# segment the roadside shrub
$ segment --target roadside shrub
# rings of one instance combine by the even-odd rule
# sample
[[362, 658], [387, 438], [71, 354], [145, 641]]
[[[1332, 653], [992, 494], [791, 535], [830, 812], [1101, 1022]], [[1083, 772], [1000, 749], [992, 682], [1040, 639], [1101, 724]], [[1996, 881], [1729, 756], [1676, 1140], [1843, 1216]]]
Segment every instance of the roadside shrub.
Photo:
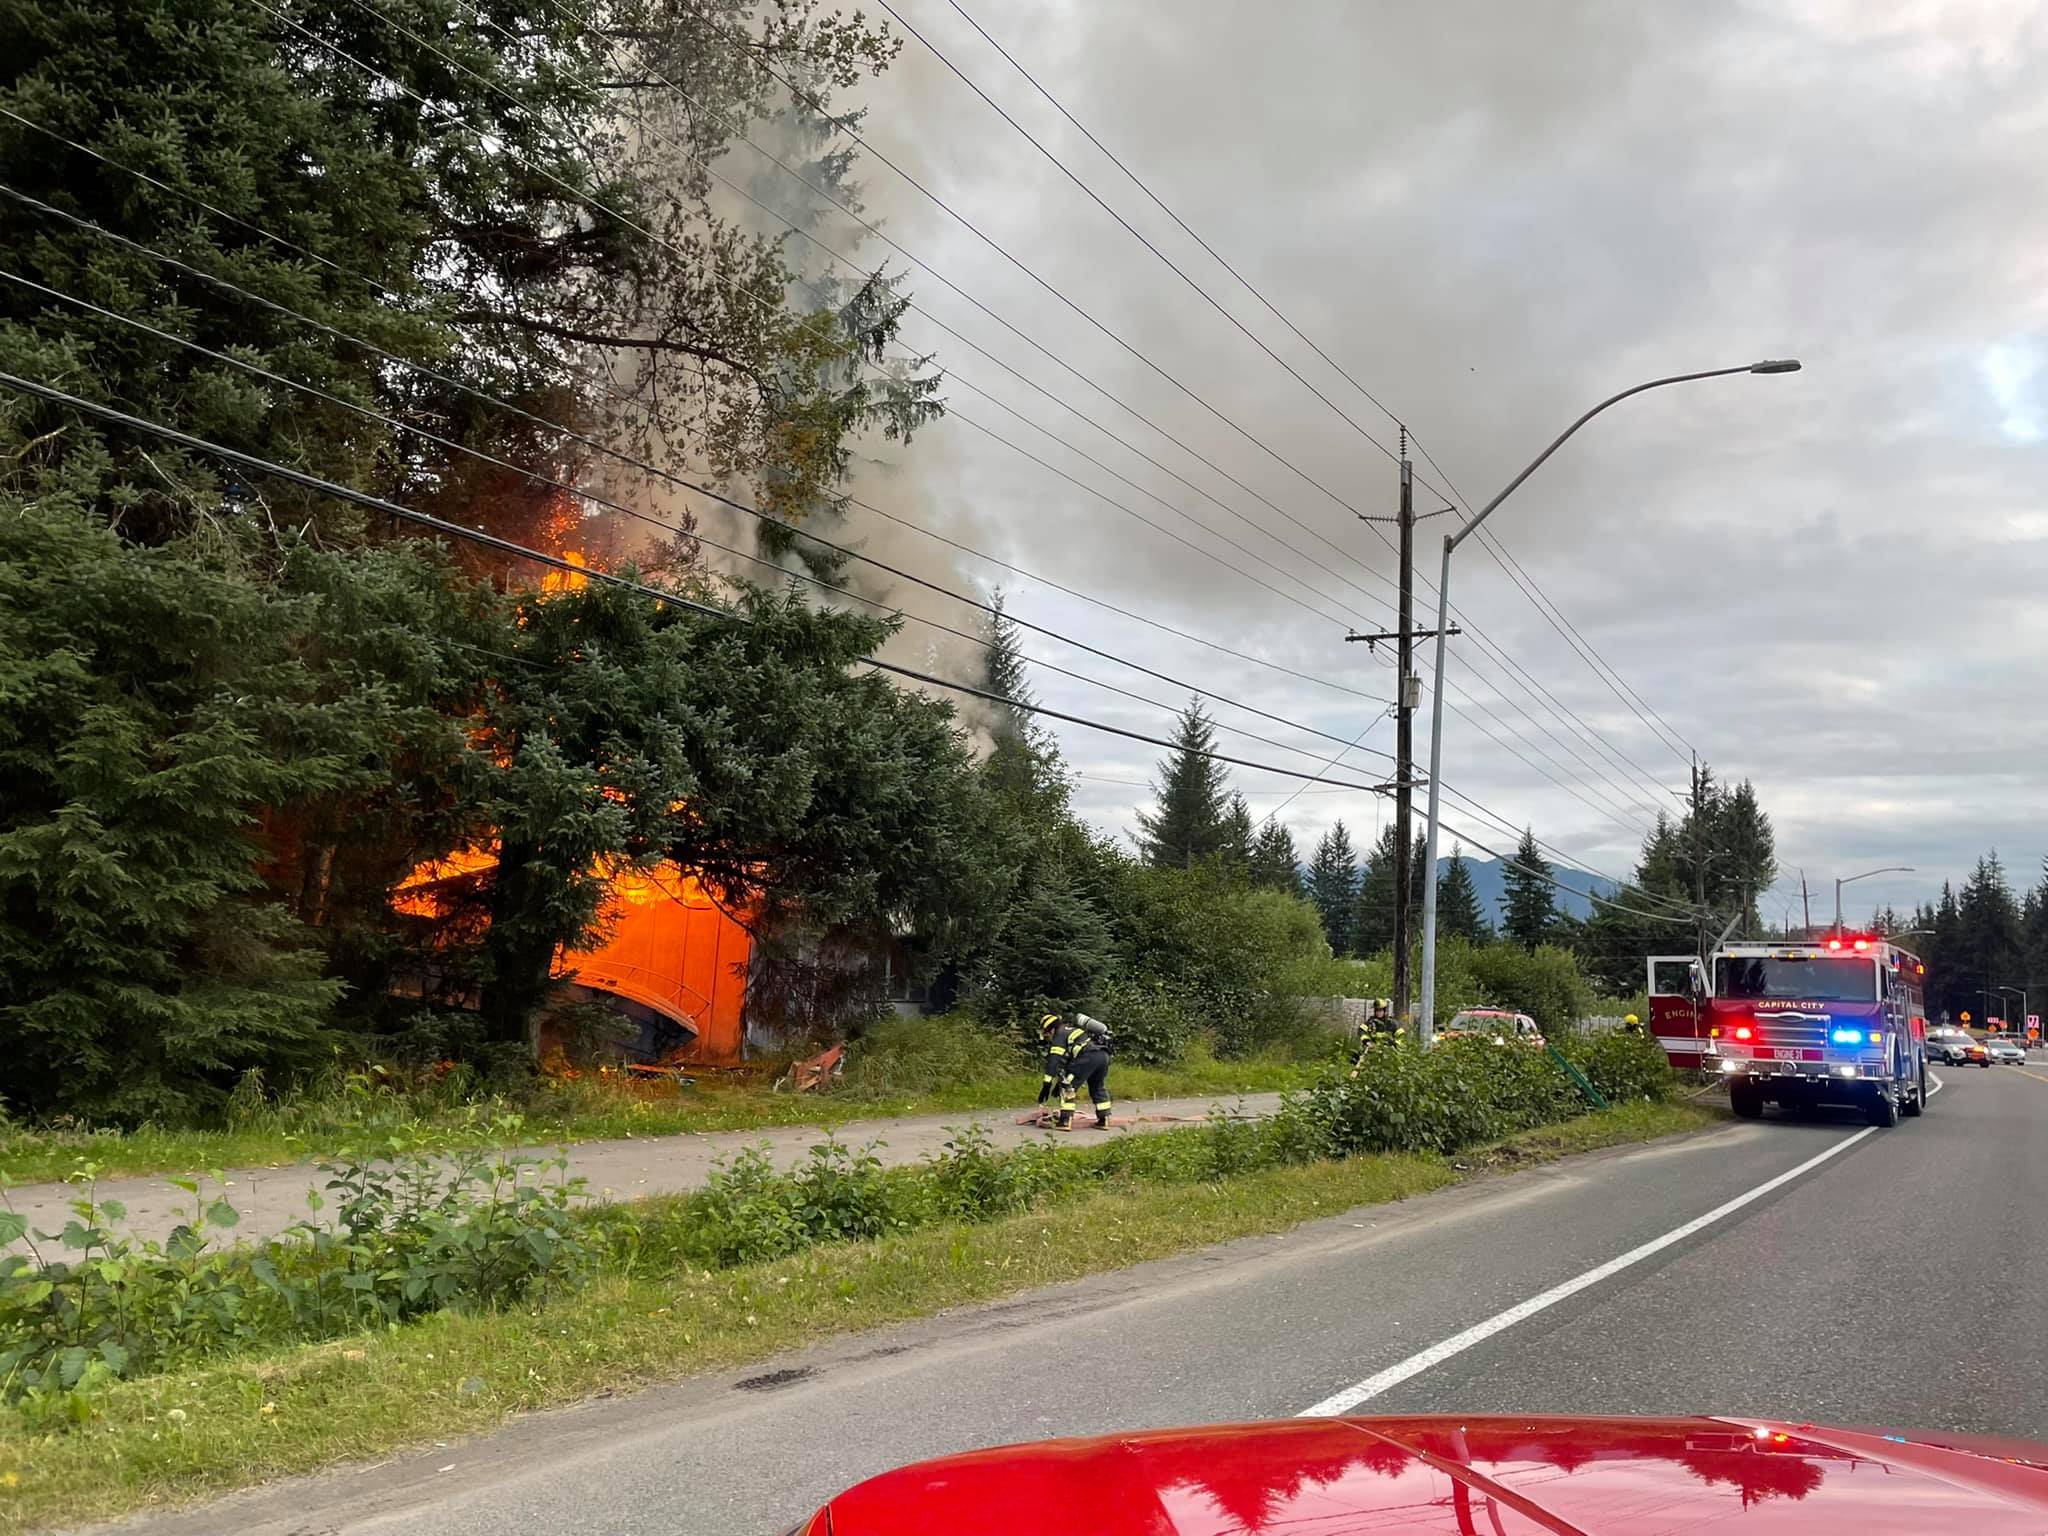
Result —
[[815, 1243], [874, 1238], [909, 1224], [899, 1210], [899, 1202], [885, 1175], [874, 1142], [854, 1151], [831, 1137], [811, 1147], [806, 1158], [790, 1179], [796, 1218], [806, 1243]]
[[361, 1159], [323, 1165], [338, 1224], [301, 1223], [255, 1252], [248, 1262], [256, 1277], [286, 1303], [296, 1324], [313, 1335], [402, 1322], [431, 1311], [491, 1309], [523, 1298], [545, 1284], [571, 1284], [581, 1279], [596, 1255], [572, 1208], [585, 1186], [567, 1176], [567, 1158], [473, 1152], [448, 1159], [423, 1152], [407, 1152], [387, 1162]]
[[987, 1130], [980, 1123], [954, 1128], [943, 1153], [926, 1162], [924, 1184], [930, 1215], [940, 1221], [989, 1221], [1024, 1209], [1054, 1185], [1058, 1176], [1052, 1149], [1030, 1144], [1011, 1152], [997, 1153]]
[[1470, 1038], [1444, 1041], [1425, 1053], [1403, 1039], [1377, 1046], [1355, 1065], [1340, 1060], [1324, 1070], [1310, 1087], [1289, 1098], [1281, 1113], [1306, 1118], [1309, 1129], [1291, 1134], [1320, 1140], [1327, 1156], [1386, 1151], [1427, 1151], [1443, 1153], [1579, 1113], [1584, 1104], [1575, 1086], [1542, 1051]]
[[1616, 1030], [1594, 1034], [1568, 1033], [1555, 1040], [1560, 1049], [1586, 1075], [1600, 1093], [1612, 1103], [1669, 1097], [1678, 1080], [1665, 1054], [1653, 1037]]
[[774, 1168], [765, 1147], [749, 1147], [715, 1164], [704, 1188], [685, 1203], [689, 1226], [689, 1250], [709, 1266], [724, 1267], [782, 1257], [803, 1245], [803, 1225], [797, 1218], [791, 1182]]
[[29, 1232], [22, 1216], [0, 1210], [0, 1246], [27, 1239], [28, 1250], [0, 1253], [0, 1401], [20, 1404], [32, 1420], [53, 1425], [90, 1419], [94, 1391], [114, 1379], [169, 1369], [200, 1359], [396, 1324], [431, 1311], [490, 1308], [525, 1299], [549, 1284], [578, 1282], [595, 1256], [595, 1245], [569, 1209], [582, 1185], [562, 1177], [563, 1160], [477, 1155], [451, 1163], [417, 1151], [387, 1161], [326, 1164], [337, 1224], [302, 1224], [261, 1245], [222, 1247], [215, 1240], [239, 1220], [228, 1201], [203, 1197], [197, 1180], [173, 1179], [192, 1199], [191, 1213], [162, 1241], [136, 1241], [115, 1230], [126, 1214], [121, 1202], [97, 1200], [90, 1169], [80, 1175], [71, 1218], [59, 1232]]

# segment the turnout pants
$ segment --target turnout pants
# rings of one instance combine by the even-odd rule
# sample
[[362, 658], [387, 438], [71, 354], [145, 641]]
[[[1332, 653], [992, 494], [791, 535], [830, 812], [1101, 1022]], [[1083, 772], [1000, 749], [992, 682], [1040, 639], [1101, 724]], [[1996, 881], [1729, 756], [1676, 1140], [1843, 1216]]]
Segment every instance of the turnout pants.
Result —
[[1071, 1059], [1067, 1074], [1061, 1085], [1059, 1121], [1061, 1125], [1070, 1124], [1075, 1107], [1078, 1086], [1084, 1082], [1096, 1113], [1098, 1125], [1106, 1125], [1113, 1107], [1107, 1086], [1107, 1074], [1110, 1062], [1108, 1053], [1098, 1048], [1086, 1048]]

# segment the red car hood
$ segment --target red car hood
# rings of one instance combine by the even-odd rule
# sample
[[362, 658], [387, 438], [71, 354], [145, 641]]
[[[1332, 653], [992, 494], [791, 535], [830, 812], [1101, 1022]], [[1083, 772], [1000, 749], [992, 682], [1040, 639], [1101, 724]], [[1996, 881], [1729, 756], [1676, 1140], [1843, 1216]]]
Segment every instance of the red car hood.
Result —
[[1944, 1434], [1901, 1435], [1719, 1418], [1424, 1417], [1295, 1420], [1146, 1432], [991, 1449], [917, 1464], [868, 1480], [840, 1497], [807, 1529], [820, 1536], [1226, 1536], [1352, 1536], [1442, 1532], [1446, 1536], [1568, 1536], [1572, 1533], [1842, 1533], [1846, 1536], [1957, 1530], [1981, 1536], [2048, 1532], [2048, 1446]]

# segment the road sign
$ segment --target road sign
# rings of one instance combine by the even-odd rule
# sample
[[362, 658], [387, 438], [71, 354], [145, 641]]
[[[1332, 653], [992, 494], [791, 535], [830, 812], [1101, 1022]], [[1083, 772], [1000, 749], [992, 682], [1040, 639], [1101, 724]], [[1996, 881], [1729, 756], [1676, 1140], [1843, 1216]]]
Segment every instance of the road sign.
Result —
[[2030, 1036], [2038, 1037], [2041, 1029], [2041, 1020], [2039, 1015], [2030, 1013], [2026, 1017], [2027, 1032]]

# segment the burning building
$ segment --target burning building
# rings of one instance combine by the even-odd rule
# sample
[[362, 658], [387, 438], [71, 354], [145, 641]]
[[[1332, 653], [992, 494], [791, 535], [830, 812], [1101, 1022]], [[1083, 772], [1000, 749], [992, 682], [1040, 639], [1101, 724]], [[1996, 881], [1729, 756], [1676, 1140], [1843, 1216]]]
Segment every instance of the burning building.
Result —
[[[744, 1050], [744, 1015], [753, 944], [751, 932], [690, 874], [671, 862], [647, 870], [634, 866], [602, 872], [608, 890], [600, 916], [604, 937], [590, 949], [560, 949], [552, 971], [570, 1001], [603, 1001], [632, 1032], [623, 1047], [627, 1056], [646, 1062], [712, 1065], [737, 1064]], [[414, 868], [394, 891], [393, 908], [404, 916], [440, 920], [456, 910], [497, 865], [495, 849], [463, 849]], [[540, 1038], [547, 1044], [548, 1024], [542, 1021]]]

